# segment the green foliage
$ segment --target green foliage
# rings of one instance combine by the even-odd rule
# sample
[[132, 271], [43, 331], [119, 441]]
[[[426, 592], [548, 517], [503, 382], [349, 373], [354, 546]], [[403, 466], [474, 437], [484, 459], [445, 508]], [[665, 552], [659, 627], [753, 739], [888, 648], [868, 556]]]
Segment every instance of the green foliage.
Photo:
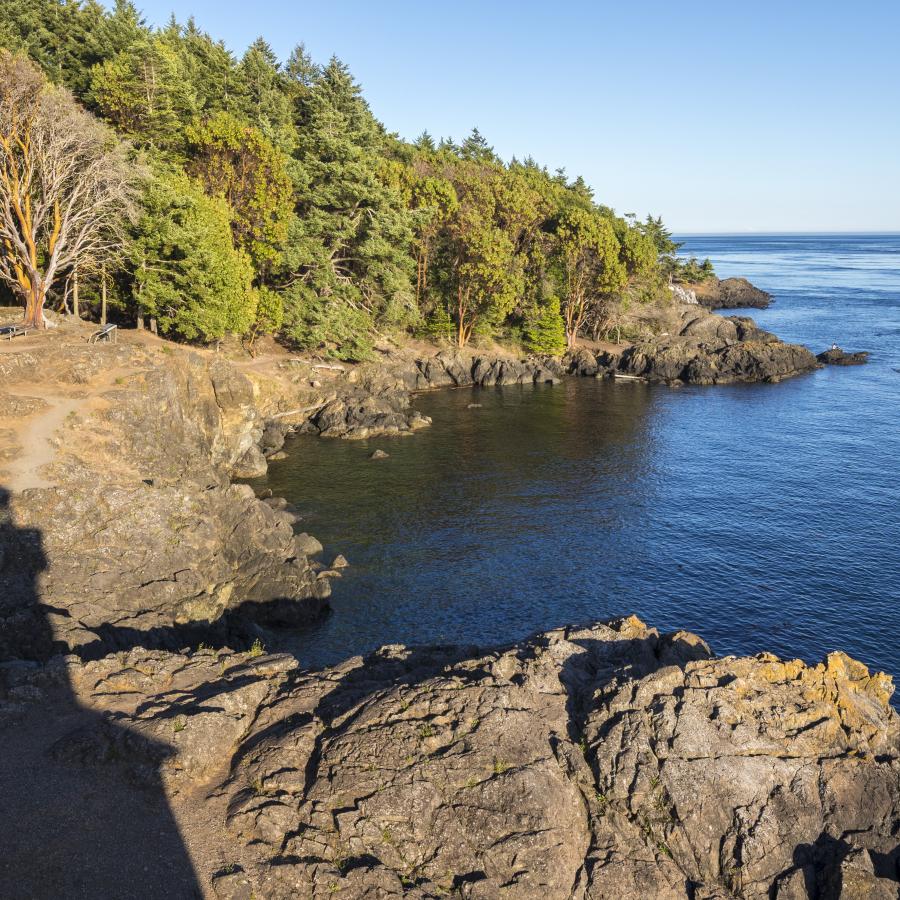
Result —
[[672, 240], [671, 232], [665, 226], [660, 217], [654, 218], [648, 215], [644, 223], [640, 226], [642, 230], [653, 243], [660, 257], [672, 256], [682, 245]]
[[290, 287], [285, 294], [285, 318], [284, 333], [299, 347], [319, 352], [326, 356], [344, 360], [364, 360], [371, 357], [374, 326], [371, 314], [361, 308], [323, 296], [307, 285], [298, 284]]
[[532, 352], [555, 354], [561, 354], [566, 348], [566, 335], [562, 317], [559, 297], [551, 296], [547, 300], [530, 310], [525, 323], [524, 336], [526, 348]]
[[447, 269], [445, 281], [450, 293], [450, 302], [454, 310], [459, 346], [465, 346], [475, 332], [486, 335], [494, 331], [513, 310], [525, 287], [526, 255], [519, 252], [520, 231], [533, 219], [535, 198], [526, 185], [498, 164], [463, 160], [450, 169], [458, 204], [446, 221], [444, 258]]
[[90, 68], [108, 56], [111, 47], [116, 48], [115, 36], [105, 24], [117, 20], [127, 6], [119, 2], [113, 15], [105, 15], [102, 7], [96, 3], [59, 2], [59, 0], [0, 0], [0, 45], [10, 50], [26, 52], [43, 70], [52, 81], [70, 88], [77, 93], [85, 89], [90, 80]]
[[567, 342], [571, 347], [587, 318], [601, 309], [608, 295], [621, 291], [627, 283], [626, 268], [620, 257], [621, 250], [613, 224], [607, 216], [597, 210], [574, 207], [564, 211], [558, 218], [554, 254], [558, 268], [563, 296], [562, 306]]
[[714, 276], [714, 268], [710, 259], [706, 258], [701, 264], [695, 256], [689, 259], [685, 260], [675, 260], [673, 274], [673, 278], [677, 281], [684, 283], [700, 283]]
[[235, 61], [231, 53], [221, 41], [215, 41], [207, 34], [199, 29], [193, 19], [189, 19], [186, 25], [178, 31], [180, 36], [178, 42], [182, 62], [188, 79], [194, 90], [198, 110], [206, 114], [235, 107], [237, 103], [232, 99], [240, 89], [240, 78]]
[[657, 246], [652, 237], [641, 227], [632, 225], [621, 230], [621, 252], [620, 257], [629, 276], [635, 279], [641, 280], [653, 277], [658, 269], [658, 253]]
[[287, 89], [288, 79], [281, 71], [276, 57], [271, 48], [262, 38], [258, 38], [248, 48], [239, 65], [236, 75], [236, 109], [244, 119], [256, 125], [271, 142], [284, 152], [290, 152], [295, 140], [292, 107]]
[[188, 79], [188, 71], [174, 41], [168, 35], [156, 34], [142, 37], [110, 59], [95, 67], [92, 72], [90, 99], [102, 116], [140, 145], [165, 151], [179, 150], [182, 146], [184, 125], [198, 112], [197, 98]]
[[239, 59], [192, 20], [149, 28], [129, 0], [117, 0], [109, 11], [94, 0], [0, 0], [0, 46], [25, 50], [55, 82], [68, 86], [82, 103], [128, 137], [161, 173], [148, 187], [129, 266], [116, 274], [113, 295], [156, 315], [164, 329], [187, 340], [213, 340], [226, 332], [277, 333], [296, 345], [345, 360], [367, 358], [378, 335], [386, 331], [413, 332], [465, 344], [475, 336], [519, 338], [532, 350], [558, 352], [562, 327], [570, 344], [578, 334], [618, 331], [624, 300], [657, 297], [667, 278], [698, 281], [711, 275], [710, 264], [676, 260], [678, 246], [660, 218], [621, 217], [597, 202], [584, 179], [545, 169], [531, 158], [503, 162], [477, 128], [459, 143], [424, 133], [412, 144], [384, 132], [345, 65], [336, 59], [320, 67], [300, 44], [283, 65], [261, 37]]
[[425, 318], [424, 322], [419, 333], [437, 340], [443, 340], [451, 338], [455, 332], [455, 325], [445, 305], [439, 302], [435, 307]]
[[258, 269], [267, 269], [279, 258], [286, 240], [292, 209], [292, 185], [287, 170], [287, 160], [257, 128], [244, 124], [227, 112], [220, 112], [192, 124], [185, 130], [189, 155], [188, 172], [200, 181], [211, 196], [224, 197], [233, 211], [232, 226], [236, 245], [248, 253]]
[[163, 174], [152, 179], [145, 192], [144, 213], [137, 226], [132, 252], [136, 306], [146, 314], [156, 316], [163, 332], [191, 340], [214, 341], [230, 333], [245, 333], [254, 321], [256, 297], [251, 286], [253, 273], [249, 258], [233, 246], [230, 224], [231, 214], [225, 200], [207, 197], [201, 187], [182, 174]]
[[[294, 166], [296, 217], [292, 225], [284, 262], [303, 288], [289, 293], [298, 307], [287, 315], [292, 324], [288, 333], [303, 345], [325, 343], [335, 354], [355, 356], [370, 343], [373, 326], [401, 327], [415, 323], [418, 317], [411, 285], [412, 216], [397, 189], [385, 182], [379, 156], [384, 146], [384, 135], [344, 65], [333, 59], [301, 103], [305, 126], [299, 134]], [[349, 335], [346, 326], [366, 328], [365, 334]], [[350, 337], [355, 347], [340, 347]]]
[[260, 333], [277, 334], [281, 329], [284, 323], [284, 308], [282, 295], [266, 287], [261, 287], [256, 290], [257, 297], [255, 307], [254, 333]]

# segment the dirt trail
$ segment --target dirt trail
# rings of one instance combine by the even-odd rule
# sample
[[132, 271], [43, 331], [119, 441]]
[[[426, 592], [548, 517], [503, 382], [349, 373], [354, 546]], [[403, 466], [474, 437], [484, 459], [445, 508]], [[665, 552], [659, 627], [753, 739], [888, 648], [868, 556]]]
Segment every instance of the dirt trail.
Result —
[[74, 397], [70, 395], [71, 387], [50, 389], [45, 393], [31, 395], [16, 390], [18, 397], [39, 400], [49, 405], [48, 409], [13, 425], [13, 440], [19, 449], [15, 457], [3, 468], [3, 485], [14, 492], [35, 488], [52, 487], [56, 482], [42, 474], [42, 470], [56, 459], [58, 448], [53, 443], [53, 439], [64, 425], [71, 413], [91, 413], [104, 405], [103, 392], [109, 389], [120, 375], [128, 371], [122, 367], [115, 367], [105, 371], [89, 385], [84, 386], [82, 394]]
[[59, 397], [53, 400], [38, 398], [53, 403], [51, 409], [34, 417], [24, 428], [20, 436], [22, 451], [6, 468], [4, 479], [8, 487], [16, 493], [30, 488], [50, 487], [54, 483], [41, 475], [40, 470], [53, 461], [57, 452], [51, 442], [53, 435], [61, 428], [69, 414], [74, 412], [87, 402], [87, 398], [71, 399]]

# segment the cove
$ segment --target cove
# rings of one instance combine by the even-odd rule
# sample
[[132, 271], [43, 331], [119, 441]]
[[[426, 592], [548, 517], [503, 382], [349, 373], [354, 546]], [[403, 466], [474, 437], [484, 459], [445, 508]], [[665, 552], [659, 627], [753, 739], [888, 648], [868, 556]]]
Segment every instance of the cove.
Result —
[[[635, 613], [658, 628], [688, 628], [704, 635], [717, 653], [773, 652], [814, 662], [831, 649], [841, 648], [874, 668], [900, 674], [897, 636], [900, 583], [897, 404], [900, 327], [896, 237], [873, 246], [781, 237], [696, 239], [689, 251], [710, 253], [723, 275], [748, 272], [757, 284], [776, 293], [775, 307], [752, 313], [762, 326], [818, 349], [836, 335], [874, 352], [870, 366], [852, 371], [828, 369], [777, 384], [673, 388], [590, 379], [566, 379], [561, 385], [437, 391], [419, 395], [414, 404], [435, 423], [413, 437], [354, 442], [299, 437], [288, 443], [289, 459], [273, 464], [263, 484], [298, 506], [306, 529], [324, 541], [326, 561], [342, 552], [352, 565], [334, 585], [333, 612], [314, 627], [279, 635], [279, 643], [309, 667], [330, 663], [387, 643], [503, 643], [557, 625]], [[385, 461], [368, 459], [376, 447], [391, 454]]]
[[[820, 432], [797, 421], [795, 404], [804, 384], [673, 389], [592, 379], [568, 379], [558, 386], [440, 391], [418, 397], [417, 407], [435, 420], [433, 426], [413, 437], [348, 443], [303, 437], [293, 442], [289, 459], [273, 466], [267, 485], [300, 506], [304, 526], [325, 542], [327, 554], [344, 553], [352, 565], [334, 585], [333, 613], [322, 623], [285, 639], [304, 665], [327, 664], [385, 643], [503, 643], [545, 627], [634, 613], [662, 628], [686, 628], [707, 635], [717, 652], [772, 651], [814, 659], [839, 645], [873, 665], [897, 671], [896, 646], [878, 623], [894, 611], [879, 570], [891, 548], [868, 539], [867, 518], [890, 514], [876, 501], [847, 511], [842, 529], [834, 529], [833, 502], [822, 502]], [[834, 472], [826, 490], [842, 499], [854, 487]], [[848, 606], [847, 584], [866, 605]], [[369, 460], [376, 446], [391, 454], [387, 460]]]

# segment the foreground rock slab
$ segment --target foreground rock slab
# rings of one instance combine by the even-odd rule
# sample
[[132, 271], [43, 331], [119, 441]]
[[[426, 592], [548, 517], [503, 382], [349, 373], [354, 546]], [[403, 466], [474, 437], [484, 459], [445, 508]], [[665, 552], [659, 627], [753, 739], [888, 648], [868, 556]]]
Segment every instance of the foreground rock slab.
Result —
[[[210, 650], [184, 655], [136, 650], [85, 664], [70, 656], [43, 667], [8, 665], [1, 671], [5, 742], [13, 741], [54, 711], [63, 682], [85, 712], [74, 733], [56, 736], [49, 757], [72, 773], [94, 772], [93, 790], [122, 791], [122, 784], [163, 789], [189, 848], [200, 889], [206, 897], [489, 898], [896, 898], [900, 889], [900, 718], [891, 707], [892, 681], [837, 652], [817, 666], [768, 656], [716, 659], [701, 639], [685, 632], [662, 635], [633, 617], [588, 627], [558, 629], [501, 649], [390, 647], [321, 672], [304, 672], [292, 656]], [[2, 752], [2, 765], [8, 771], [21, 762]]]

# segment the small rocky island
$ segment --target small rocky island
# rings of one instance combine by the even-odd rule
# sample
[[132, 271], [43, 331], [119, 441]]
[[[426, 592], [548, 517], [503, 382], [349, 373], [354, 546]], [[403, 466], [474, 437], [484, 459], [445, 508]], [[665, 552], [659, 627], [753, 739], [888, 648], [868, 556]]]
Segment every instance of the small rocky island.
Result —
[[711, 276], [698, 283], [685, 286], [694, 291], [697, 302], [708, 309], [767, 308], [772, 302], [772, 295], [756, 287], [744, 278], [736, 277], [721, 279]]
[[869, 353], [865, 351], [851, 352], [846, 352], [836, 346], [816, 355], [817, 362], [827, 365], [847, 366], [860, 365], [867, 363], [869, 358]]

